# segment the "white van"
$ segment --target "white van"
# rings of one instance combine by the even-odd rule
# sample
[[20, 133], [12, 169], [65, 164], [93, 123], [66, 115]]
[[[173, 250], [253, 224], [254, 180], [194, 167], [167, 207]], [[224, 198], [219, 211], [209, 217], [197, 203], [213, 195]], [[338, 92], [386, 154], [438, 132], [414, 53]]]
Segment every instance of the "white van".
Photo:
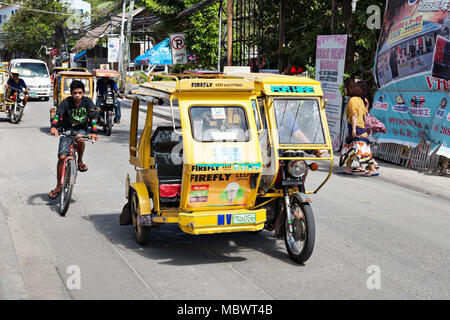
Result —
[[49, 71], [46, 63], [40, 60], [34, 59], [12, 59], [9, 64], [10, 70], [16, 69], [19, 73], [19, 77], [23, 79], [27, 86], [30, 93], [30, 98], [42, 98], [46, 101], [48, 101], [50, 96], [51, 86]]

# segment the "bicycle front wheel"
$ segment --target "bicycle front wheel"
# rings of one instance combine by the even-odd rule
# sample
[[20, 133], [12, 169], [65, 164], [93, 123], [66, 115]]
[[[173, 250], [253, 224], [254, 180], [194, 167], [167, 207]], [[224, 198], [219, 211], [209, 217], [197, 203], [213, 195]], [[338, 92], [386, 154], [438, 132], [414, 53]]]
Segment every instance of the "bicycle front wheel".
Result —
[[60, 197], [60, 215], [64, 217], [69, 207], [72, 193], [74, 185], [74, 177], [72, 177], [76, 169], [74, 160], [68, 160], [65, 167], [63, 183], [61, 192]]

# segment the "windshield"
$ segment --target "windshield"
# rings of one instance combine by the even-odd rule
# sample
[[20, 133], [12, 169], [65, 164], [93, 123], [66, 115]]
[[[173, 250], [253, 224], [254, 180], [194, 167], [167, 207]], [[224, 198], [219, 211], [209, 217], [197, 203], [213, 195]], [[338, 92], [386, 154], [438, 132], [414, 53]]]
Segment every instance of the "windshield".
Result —
[[34, 63], [30, 62], [28, 63], [17, 63], [14, 67], [18, 69], [19, 75], [21, 77], [48, 77], [48, 71], [45, 64], [43, 63]]
[[229, 141], [238, 142], [244, 142], [249, 141], [250, 136], [247, 119], [245, 113], [244, 108], [239, 106], [195, 106], [190, 108], [190, 117], [193, 137], [196, 141], [205, 142], [225, 142]]
[[311, 99], [274, 99], [274, 107], [280, 144], [324, 144], [325, 142], [318, 101]]
[[65, 78], [64, 81], [64, 93], [66, 94], [70, 94], [70, 84], [75, 80], [81, 81], [84, 85], [85, 87], [85, 91], [84, 95], [89, 95], [90, 93], [90, 83], [89, 79], [85, 79], [81, 78], [79, 79], [69, 78]]

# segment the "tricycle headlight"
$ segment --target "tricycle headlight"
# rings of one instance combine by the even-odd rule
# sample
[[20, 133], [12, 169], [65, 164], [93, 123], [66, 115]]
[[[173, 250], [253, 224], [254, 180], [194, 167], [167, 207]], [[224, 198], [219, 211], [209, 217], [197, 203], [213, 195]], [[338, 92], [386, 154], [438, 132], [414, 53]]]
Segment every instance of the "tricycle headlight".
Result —
[[19, 98], [20, 100], [24, 100], [25, 98], [25, 94], [22, 92], [23, 93], [19, 93]]
[[298, 178], [307, 173], [308, 167], [305, 161], [295, 160], [291, 160], [288, 165], [288, 171], [290, 175], [296, 178]]

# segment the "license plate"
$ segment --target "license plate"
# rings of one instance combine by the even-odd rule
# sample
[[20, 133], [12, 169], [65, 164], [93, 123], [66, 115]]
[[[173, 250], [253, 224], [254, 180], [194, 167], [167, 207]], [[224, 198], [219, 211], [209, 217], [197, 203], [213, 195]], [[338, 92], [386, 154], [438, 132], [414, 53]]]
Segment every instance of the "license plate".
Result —
[[254, 213], [243, 213], [241, 214], [233, 214], [232, 224], [243, 224], [256, 223], [256, 214]]
[[32, 97], [36, 97], [37, 95], [37, 93], [35, 92], [30, 92], [30, 96]]

